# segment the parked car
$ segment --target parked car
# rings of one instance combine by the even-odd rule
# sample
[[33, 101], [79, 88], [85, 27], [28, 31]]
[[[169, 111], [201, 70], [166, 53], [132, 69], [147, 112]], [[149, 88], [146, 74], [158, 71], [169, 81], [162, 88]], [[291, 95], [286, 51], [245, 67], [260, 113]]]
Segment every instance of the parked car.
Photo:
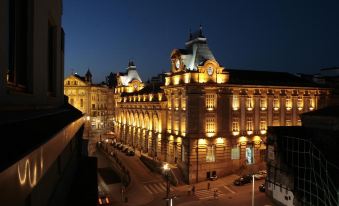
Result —
[[209, 176], [208, 180], [209, 180], [213, 181], [218, 179], [218, 176], [215, 174], [213, 174]]
[[254, 178], [257, 180], [264, 179], [266, 178], [267, 174], [266, 170], [260, 170], [262, 171], [258, 171], [258, 172], [254, 174]]
[[261, 192], [265, 192], [265, 184], [261, 184], [259, 187], [259, 191]]
[[235, 180], [234, 180], [233, 184], [237, 186], [243, 185], [249, 183], [253, 182], [252, 181], [252, 175], [245, 175], [241, 177]]
[[126, 155], [130, 156], [134, 156], [135, 154], [134, 150], [130, 149], [126, 152]]
[[121, 150], [122, 149], [124, 145], [123, 144], [119, 144], [117, 147], [117, 149]]
[[125, 147], [124, 145], [121, 151], [125, 153], [129, 150], [129, 148], [126, 144]]
[[108, 195], [99, 195], [98, 200], [98, 205], [109, 206], [111, 205], [111, 203], [110, 199]]
[[121, 144], [122, 143], [117, 143], [113, 146], [116, 148], [118, 148]]

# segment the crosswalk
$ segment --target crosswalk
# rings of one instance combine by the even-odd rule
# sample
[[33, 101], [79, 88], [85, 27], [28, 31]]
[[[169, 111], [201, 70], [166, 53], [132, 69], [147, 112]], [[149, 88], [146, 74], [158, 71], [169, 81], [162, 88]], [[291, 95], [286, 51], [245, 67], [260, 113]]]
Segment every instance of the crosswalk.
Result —
[[[144, 184], [144, 188], [151, 194], [155, 194], [164, 193], [168, 190], [166, 190], [167, 183], [165, 182], [157, 182], [155, 183], [150, 183]], [[170, 191], [172, 192], [175, 190], [171, 187], [170, 186]]]
[[215, 196], [214, 198], [215, 192], [213, 191], [217, 190], [216, 195], [217, 193], [216, 197], [217, 198], [221, 196], [222, 196], [226, 195], [224, 194], [216, 188], [212, 188], [209, 190], [199, 190], [195, 192], [195, 196], [199, 199], [204, 199], [215, 198]]

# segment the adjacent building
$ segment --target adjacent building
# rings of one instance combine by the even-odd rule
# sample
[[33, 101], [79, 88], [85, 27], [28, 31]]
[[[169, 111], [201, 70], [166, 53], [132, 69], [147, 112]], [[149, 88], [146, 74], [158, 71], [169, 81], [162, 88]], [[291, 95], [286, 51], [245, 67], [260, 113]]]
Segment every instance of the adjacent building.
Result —
[[90, 123], [92, 131], [94, 130], [98, 130], [110, 127], [113, 120], [114, 109], [113, 98], [114, 90], [105, 83], [99, 84], [94, 84], [92, 81], [92, 75], [89, 69], [83, 77], [77, 74], [73, 74], [69, 76], [64, 79], [64, 93], [68, 98], [68, 102], [82, 112]]
[[280, 205], [319, 205], [330, 206], [339, 205], [339, 162], [337, 156], [337, 150], [339, 146], [339, 106], [332, 106], [306, 113], [302, 115], [302, 122], [303, 126], [295, 127], [269, 127], [267, 144], [268, 148], [267, 152], [267, 164], [268, 176], [266, 180], [266, 186], [267, 194]]
[[330, 90], [324, 86], [303, 79], [291, 73], [227, 69], [223, 67], [215, 58], [207, 43], [201, 28], [198, 32], [191, 34], [183, 49], [174, 49], [171, 54], [171, 67], [165, 78], [165, 83], [141, 84], [141, 80], [134, 77], [135, 71], [130, 74], [131, 68], [127, 73], [127, 77], [120, 79], [119, 85], [115, 91], [115, 130], [122, 141], [141, 149], [142, 151], [155, 159], [176, 164], [181, 170], [185, 181], [190, 183], [204, 180], [212, 175], [223, 176], [235, 172], [243, 172], [254, 171], [265, 167], [266, 141], [267, 126], [292, 126], [301, 125], [300, 114], [324, 107], [328, 101]]
[[[97, 200], [97, 189], [96, 160], [86, 157], [86, 151], [82, 151], [82, 135], [85, 121], [82, 114], [68, 103], [63, 94], [64, 54], [64, 34], [61, 23], [62, 7], [62, 0], [36, 0], [32, 1], [20, 0], [1, 0], [0, 5], [0, 125], [2, 147], [0, 151], [0, 182], [1, 188], [0, 205], [15, 205], [19, 206], [38, 205], [72, 205], [72, 198], [75, 198], [80, 205], [95, 205]], [[85, 197], [79, 198], [74, 191], [87, 193]], [[77, 187], [76, 181], [81, 182], [86, 179], [81, 188]], [[87, 171], [88, 175], [84, 175], [82, 171]]]

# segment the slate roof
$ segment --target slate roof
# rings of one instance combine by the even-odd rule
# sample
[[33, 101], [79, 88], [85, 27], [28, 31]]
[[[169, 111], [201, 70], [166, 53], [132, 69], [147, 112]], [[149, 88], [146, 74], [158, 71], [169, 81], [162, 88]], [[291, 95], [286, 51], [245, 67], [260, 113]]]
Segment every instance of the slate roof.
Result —
[[226, 69], [229, 73], [229, 84], [248, 85], [252, 85], [275, 86], [286, 86], [309, 87], [325, 87], [325, 86], [303, 79], [293, 74], [285, 72], [260, 71], [252, 70], [244, 70], [230, 69]]

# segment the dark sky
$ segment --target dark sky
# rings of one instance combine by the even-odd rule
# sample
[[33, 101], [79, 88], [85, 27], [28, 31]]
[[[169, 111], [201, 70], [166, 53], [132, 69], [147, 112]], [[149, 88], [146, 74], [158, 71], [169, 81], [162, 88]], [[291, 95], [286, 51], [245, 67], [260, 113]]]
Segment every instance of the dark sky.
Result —
[[311, 73], [318, 73], [320, 68], [339, 66], [339, 0], [330, 1], [276, 0], [250, 0], [246, 1], [238, 0], [193, 0], [189, 1], [163, 0], [64, 0], [63, 26], [66, 34], [65, 75], [69, 75], [72, 70], [82, 75], [90, 67], [95, 82], [103, 81], [106, 75], [112, 72], [124, 71], [129, 59], [133, 59], [143, 80], [146, 81], [150, 76], [169, 71], [170, 65], [170, 53], [175, 48], [184, 48], [184, 43], [188, 39], [189, 29], [197, 30], [202, 23], [204, 33], [208, 40], [209, 46], [218, 62], [226, 68], [263, 70]]

